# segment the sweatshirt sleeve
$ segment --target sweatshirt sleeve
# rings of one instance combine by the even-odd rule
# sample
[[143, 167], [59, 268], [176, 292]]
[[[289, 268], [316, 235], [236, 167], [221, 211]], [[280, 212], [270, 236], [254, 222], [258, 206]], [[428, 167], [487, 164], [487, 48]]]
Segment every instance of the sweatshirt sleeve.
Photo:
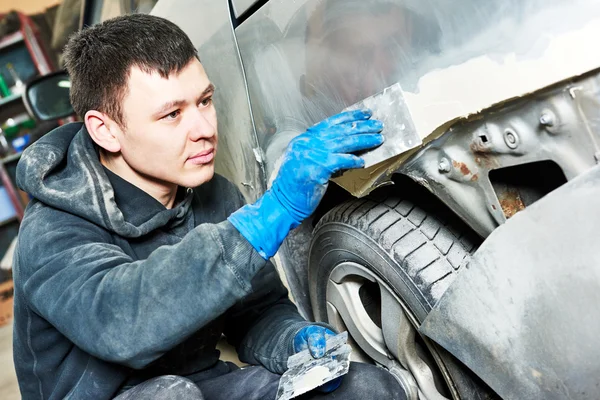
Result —
[[[281, 374], [287, 370], [287, 358], [293, 354], [293, 338], [300, 329], [311, 324], [300, 315], [296, 306], [288, 299], [288, 291], [283, 285], [278, 273], [272, 263], [268, 262], [266, 267], [256, 274], [252, 281], [252, 290], [247, 296], [240, 300], [228, 311], [224, 333], [229, 343], [235, 346], [240, 360], [249, 364], [260, 365], [275, 373]], [[224, 190], [230, 193], [227, 197], [233, 199], [229, 212], [233, 212], [245, 204], [244, 198], [233, 184], [223, 180]]]
[[251, 364], [259, 364], [275, 373], [283, 373], [287, 368], [287, 358], [293, 354], [293, 338], [300, 329], [310, 323], [300, 316], [295, 305], [288, 298], [288, 292], [282, 284], [273, 265], [269, 262], [267, 267], [260, 271], [252, 281], [253, 290], [248, 296], [241, 300], [228, 311], [224, 333], [230, 343], [235, 346], [241, 361]]
[[[21, 226], [17, 250], [19, 259], [14, 272], [15, 284], [21, 286], [29, 307], [49, 322], [81, 349], [101, 359], [135, 368], [143, 368], [224, 312], [251, 292], [253, 278], [267, 263], [229, 222], [199, 225], [175, 245], [158, 247], [146, 260], [134, 261], [117, 246], [112, 244], [110, 234], [98, 227], [77, 217], [62, 213], [37, 203], [29, 211]], [[55, 223], [59, 212], [60, 224]]]

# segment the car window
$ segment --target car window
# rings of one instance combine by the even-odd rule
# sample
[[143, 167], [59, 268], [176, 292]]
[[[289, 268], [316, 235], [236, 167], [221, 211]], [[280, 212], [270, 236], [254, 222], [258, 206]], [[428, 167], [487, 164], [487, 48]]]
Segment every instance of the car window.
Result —
[[96, 1], [86, 0], [95, 4], [102, 3], [99, 18], [97, 16], [92, 23], [93, 24], [104, 21], [111, 18], [126, 14], [138, 13], [142, 13], [146, 14], [150, 12], [157, 2], [159, 0], [103, 0], [105, 1], [97, 0]]
[[149, 13], [157, 2], [157, 0], [120, 0], [122, 10], [124, 14], [137, 13], [142, 13], [146, 14]]

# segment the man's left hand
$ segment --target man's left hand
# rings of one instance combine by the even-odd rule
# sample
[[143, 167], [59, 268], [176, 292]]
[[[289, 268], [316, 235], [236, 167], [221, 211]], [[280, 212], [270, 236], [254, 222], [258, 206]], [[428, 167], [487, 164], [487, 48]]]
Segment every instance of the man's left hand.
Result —
[[[308, 348], [310, 353], [313, 358], [320, 358], [324, 356], [326, 351], [326, 341], [336, 335], [333, 331], [324, 327], [317, 325], [310, 325], [301, 329], [294, 337], [294, 351], [297, 353]], [[339, 377], [328, 382], [317, 388], [320, 392], [328, 393], [333, 391], [339, 387], [343, 377]]]

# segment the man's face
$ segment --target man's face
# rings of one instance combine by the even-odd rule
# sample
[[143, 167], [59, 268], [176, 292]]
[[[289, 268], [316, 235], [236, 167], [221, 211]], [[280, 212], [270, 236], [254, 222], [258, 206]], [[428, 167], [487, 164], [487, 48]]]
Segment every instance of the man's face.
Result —
[[159, 184], [174, 184], [186, 187], [196, 187], [210, 180], [214, 173], [214, 158], [217, 148], [217, 121], [216, 112], [212, 101], [214, 87], [210, 82], [200, 62], [195, 58], [177, 74], [171, 74], [166, 80], [157, 73], [148, 74], [136, 67], [131, 68], [127, 92], [122, 105], [125, 127], [119, 139], [122, 156], [126, 163], [144, 179]]

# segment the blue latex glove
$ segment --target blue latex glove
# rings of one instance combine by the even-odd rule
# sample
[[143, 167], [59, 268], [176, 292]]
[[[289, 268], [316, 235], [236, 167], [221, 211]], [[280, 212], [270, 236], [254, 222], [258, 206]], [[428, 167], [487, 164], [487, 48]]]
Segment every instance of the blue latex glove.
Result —
[[[294, 337], [294, 350], [296, 353], [308, 348], [311, 355], [315, 358], [320, 358], [324, 356], [326, 349], [326, 340], [336, 335], [334, 332], [324, 327], [316, 325], [310, 325], [301, 329]], [[328, 393], [333, 391], [339, 387], [342, 380], [342, 376], [327, 382], [316, 389], [322, 392]]]
[[370, 120], [371, 112], [367, 110], [356, 110], [339, 114], [320, 122], [292, 140], [288, 146], [279, 171], [272, 187], [254, 204], [245, 206], [231, 215], [228, 219], [265, 259], [274, 255], [290, 230], [298, 226], [303, 220], [314, 212], [325, 192], [330, 178], [333, 174], [341, 170], [364, 167], [364, 160], [350, 153], [373, 148], [383, 143], [383, 137], [380, 133], [384, 125], [378, 120]]

